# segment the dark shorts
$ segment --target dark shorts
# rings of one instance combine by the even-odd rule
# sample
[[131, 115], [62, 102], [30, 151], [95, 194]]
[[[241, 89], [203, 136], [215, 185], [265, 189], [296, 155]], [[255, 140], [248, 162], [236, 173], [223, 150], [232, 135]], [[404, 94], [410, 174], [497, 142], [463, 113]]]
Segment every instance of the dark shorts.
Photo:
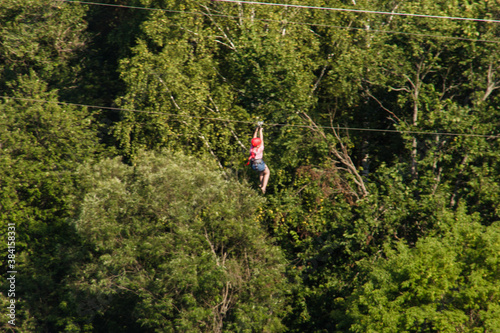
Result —
[[251, 166], [253, 170], [260, 172], [264, 171], [266, 167], [266, 165], [263, 160], [260, 160], [256, 163], [251, 163]]

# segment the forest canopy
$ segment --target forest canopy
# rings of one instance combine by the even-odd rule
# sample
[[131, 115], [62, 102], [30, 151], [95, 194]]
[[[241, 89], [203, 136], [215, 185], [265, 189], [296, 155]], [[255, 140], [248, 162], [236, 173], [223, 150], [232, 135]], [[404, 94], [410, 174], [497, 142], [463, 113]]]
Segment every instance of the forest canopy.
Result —
[[[0, 0], [0, 214], [2, 266], [0, 327], [8, 332], [495, 332], [500, 330], [500, 154], [500, 1], [366, 1], [284, 0], [280, 2], [216, 0], [106, 0], [82, 2], [67, 0]], [[246, 165], [256, 123], [264, 122], [265, 160], [271, 175], [265, 196], [260, 193], [258, 175]]]

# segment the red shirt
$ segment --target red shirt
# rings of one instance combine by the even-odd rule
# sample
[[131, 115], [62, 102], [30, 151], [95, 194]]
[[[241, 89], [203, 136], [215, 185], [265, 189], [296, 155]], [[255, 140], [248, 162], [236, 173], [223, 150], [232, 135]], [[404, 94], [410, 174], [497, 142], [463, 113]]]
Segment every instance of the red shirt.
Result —
[[255, 154], [255, 159], [262, 159], [263, 157], [264, 148], [264, 144], [263, 143], [257, 147], [253, 147], [253, 145], [250, 150], [250, 155]]

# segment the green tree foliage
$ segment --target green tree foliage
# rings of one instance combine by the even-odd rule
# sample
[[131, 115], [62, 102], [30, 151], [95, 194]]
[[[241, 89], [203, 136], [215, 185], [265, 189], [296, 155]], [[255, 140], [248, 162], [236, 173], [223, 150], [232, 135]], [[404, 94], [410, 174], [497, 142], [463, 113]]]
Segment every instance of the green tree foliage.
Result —
[[[98, 147], [95, 133], [91, 129], [91, 118], [87, 117], [86, 110], [59, 104], [55, 91], [47, 91], [47, 86], [34, 75], [21, 77], [17, 84], [12, 85], [12, 98], [6, 98], [1, 104], [1, 121], [2, 175], [3, 195], [11, 204], [5, 204], [3, 212], [8, 212], [13, 220], [25, 207], [31, 212], [22, 215], [29, 216], [32, 221], [65, 211], [67, 200], [75, 195], [71, 187], [65, 187], [73, 182], [72, 171], [83, 161], [89, 159]], [[39, 100], [47, 101], [42, 104]]]
[[[464, 235], [494, 235], [500, 219], [499, 100], [499, 23], [476, 20], [457, 20], [452, 17], [498, 19], [499, 10], [497, 1], [365, 1], [282, 0], [297, 7], [215, 1], [133, 0], [105, 0], [99, 5], [74, 2], [0, 0], [0, 92], [11, 97], [0, 104], [2, 157], [2, 218], [22, 224], [19, 240], [26, 272], [34, 277], [22, 284], [30, 296], [19, 300], [26, 331], [35, 324], [45, 331], [142, 330], [185, 328], [194, 331], [222, 328], [229, 330], [253, 330], [239, 311], [254, 303], [271, 304], [250, 291], [233, 281], [242, 255], [231, 247], [232, 254], [209, 244], [234, 244], [230, 234], [242, 235], [235, 223], [220, 235], [208, 229], [206, 238], [202, 225], [220, 226], [219, 220], [203, 214], [209, 209], [194, 205], [182, 213], [179, 207], [148, 203], [146, 182], [135, 170], [146, 167], [136, 157], [153, 158], [142, 151], [167, 149], [203, 159], [210, 155], [225, 174], [234, 174], [246, 185], [252, 174], [245, 168], [253, 122], [265, 121], [266, 159], [272, 174], [265, 201], [250, 199], [264, 229], [250, 233], [273, 237], [290, 263], [285, 272], [292, 283], [286, 298], [291, 304], [290, 313], [256, 312], [256, 325], [272, 330], [279, 317], [291, 332], [383, 329], [367, 316], [372, 310], [359, 305], [370, 297], [369, 281], [385, 293], [387, 286], [375, 279], [389, 261], [402, 271], [404, 257], [432, 271], [439, 265], [421, 243], [456, 263], [453, 270], [446, 266], [436, 287], [445, 290], [448, 282], [460, 285], [446, 291], [440, 308], [434, 307], [435, 296], [413, 297], [406, 309], [424, 308], [421, 318], [399, 311], [386, 299], [388, 314], [399, 321], [393, 328], [405, 330], [412, 320], [424, 330], [496, 330], [487, 299], [475, 312], [464, 304], [481, 303], [480, 297], [456, 300], [473, 274], [465, 270], [475, 259], [465, 259], [451, 239], [471, 240]], [[67, 223], [83, 191], [75, 168], [93, 154], [97, 136], [118, 152], [130, 166], [108, 161], [97, 167], [103, 178], [89, 169], [84, 174], [118, 191], [100, 202], [86, 201], [84, 206], [112, 219], [106, 227], [78, 224], [87, 246], [80, 249], [81, 237]], [[128, 109], [100, 111], [94, 118], [103, 123], [98, 133], [90, 131], [85, 111], [74, 107], [28, 101], [20, 98], [71, 102]], [[193, 235], [179, 221], [157, 212], [164, 206], [193, 223]], [[161, 242], [158, 230], [166, 230], [169, 244], [147, 248], [139, 244], [141, 238]], [[203, 179], [214, 170], [192, 170], [193, 162], [186, 162], [186, 178]], [[241, 296], [221, 318], [225, 291]], [[199, 271], [166, 277], [176, 266], [199, 267]], [[419, 288], [433, 289], [428, 280], [412, 280], [414, 295]], [[103, 165], [112, 165], [121, 180], [115, 184]], [[210, 192], [216, 202], [232, 191], [224, 185], [222, 192]], [[234, 266], [218, 270], [225, 253]], [[105, 189], [96, 184], [91, 191], [103, 198]], [[48, 295], [46, 309], [37, 300], [41, 294]], [[67, 268], [70, 261], [75, 262], [78, 274]], [[457, 314], [456, 325], [443, 316]], [[227, 216], [236, 214], [224, 202]], [[169, 236], [182, 234], [187, 243]], [[167, 264], [160, 264], [160, 253], [165, 255]], [[421, 16], [402, 16], [395, 13], [415, 13]], [[181, 187], [171, 190], [179, 199]], [[140, 228], [142, 220], [148, 221], [146, 230]], [[201, 286], [210, 291], [203, 299]], [[173, 170], [181, 166], [164, 162]], [[155, 283], [154, 274], [166, 283]], [[90, 221], [84, 209], [80, 217]], [[339, 8], [360, 10], [347, 13]], [[262, 254], [249, 250], [248, 256]]]
[[[231, 134], [210, 120], [196, 118], [218, 115], [226, 119], [247, 121], [256, 115], [267, 122], [309, 126], [307, 128], [267, 127], [266, 156], [272, 169], [271, 198], [266, 214], [270, 229], [298, 268], [296, 276], [302, 279], [303, 289], [296, 290], [297, 310], [292, 316], [303, 330], [332, 329], [331, 319], [344, 312], [342, 299], [350, 294], [359, 268], [353, 263], [377, 254], [384, 243], [403, 238], [412, 244], [428, 233], [441, 232], [439, 212], [455, 208], [465, 199], [469, 211], [482, 214], [481, 222], [487, 225], [498, 219], [498, 180], [496, 150], [498, 138], [411, 134], [409, 130], [460, 134], [495, 134], [496, 107], [495, 55], [487, 56], [492, 43], [473, 42], [479, 36], [494, 39], [496, 28], [483, 23], [371, 14], [360, 14], [240, 4], [189, 2], [186, 6], [192, 14], [198, 9], [203, 15], [161, 13], [146, 23], [145, 38], [134, 57], [124, 61], [123, 76], [130, 89], [125, 99], [130, 109], [154, 105], [146, 110], [184, 115], [174, 119], [155, 114], [148, 116], [127, 114], [116, 128], [125, 152], [136, 147], [186, 146], [195, 151], [206, 148], [226, 161], [239, 152], [238, 136], [244, 128], [237, 126]], [[490, 6], [463, 6], [442, 1], [409, 2], [405, 3], [357, 1], [351, 8], [453, 16], [484, 17]], [[334, 131], [336, 125], [395, 130], [400, 133], [352, 132]], [[302, 1], [301, 5], [345, 7], [345, 3]], [[149, 67], [158, 65], [166, 76], [169, 80], [154, 78]], [[225, 105], [223, 113], [207, 113], [205, 108], [215, 110], [217, 105]], [[232, 158], [232, 166], [238, 168], [237, 158]], [[372, 197], [358, 203], [368, 192]], [[208, 81], [204, 90], [196, 86]], [[222, 131], [228, 134], [210, 139]], [[214, 94], [222, 89], [228, 93]]]
[[456, 212], [448, 217], [453, 220], [453, 228], [442, 236], [431, 236], [419, 240], [413, 249], [402, 242], [394, 250], [386, 249], [384, 258], [378, 259], [372, 267], [368, 268], [370, 272], [369, 277], [352, 296], [349, 302], [348, 310], [352, 332], [495, 332], [500, 328], [499, 313], [500, 290], [498, 284], [498, 276], [500, 268], [499, 253], [500, 236], [497, 224], [487, 227], [482, 226], [472, 217], [463, 214], [463, 208]]
[[56, 88], [67, 90], [74, 89], [81, 68], [79, 64], [78, 51], [83, 49], [87, 41], [83, 32], [87, 27], [83, 19], [84, 11], [80, 5], [70, 5], [59, 1], [43, 0], [1, 0], [0, 5], [0, 19], [2, 23], [0, 27], [0, 91], [4, 91], [6, 82], [13, 80], [20, 75], [25, 75], [33, 71], [43, 80]]
[[[0, 182], [0, 224], [3, 236], [9, 222], [16, 227], [15, 254], [15, 270], [23, 273], [16, 276], [16, 327], [23, 332], [44, 331], [58, 331], [71, 327], [75, 315], [73, 311], [63, 306], [67, 295], [64, 281], [69, 273], [69, 263], [75, 260], [78, 241], [73, 230], [65, 220], [71, 215], [79, 195], [75, 171], [79, 163], [93, 158], [99, 150], [97, 133], [86, 109], [59, 104], [59, 96], [70, 94], [75, 88], [80, 71], [79, 56], [86, 43], [84, 32], [86, 25], [83, 19], [84, 11], [81, 6], [52, 1], [17, 1], [5, 0], [0, 2], [0, 93], [3, 98], [0, 104], [0, 171], [2, 175]], [[7, 250], [5, 240], [0, 246], [4, 254]], [[4, 280], [1, 285], [3, 291], [8, 282]], [[2, 269], [6, 271], [6, 265], [2, 262]], [[2, 325], [7, 326], [2, 315]]]
[[[278, 248], [270, 243], [259, 224], [260, 216], [256, 212], [264, 201], [251, 191], [229, 179], [225, 179], [212, 165], [183, 155], [167, 153], [160, 154], [140, 153], [132, 166], [125, 165], [117, 159], [107, 160], [84, 171], [89, 188], [75, 226], [91, 251], [88, 263], [81, 267], [80, 274], [81, 278], [74, 286], [87, 296], [81, 303], [82, 311], [95, 310], [94, 331], [132, 331], [140, 327], [149, 331], [232, 332], [277, 332], [284, 328], [280, 320], [284, 313], [286, 287], [283, 257]], [[84, 309], [94, 300], [95, 309]]]
[[[498, 178], [492, 175], [491, 168], [498, 162], [488, 157], [488, 152], [496, 149], [498, 141], [487, 135], [496, 133], [496, 128], [490, 117], [499, 117], [495, 106], [497, 96], [489, 94], [497, 89], [493, 67], [499, 64], [498, 52], [489, 53], [497, 48], [493, 35], [498, 34], [498, 27], [483, 23], [438, 19], [387, 16], [366, 19], [366, 26], [378, 31], [389, 30], [389, 34], [370, 34], [369, 43], [360, 44], [352, 43], [355, 52], [345, 54], [349, 77], [359, 84], [360, 94], [368, 100], [361, 111], [363, 123], [378, 124], [382, 127], [390, 126], [402, 131], [401, 137], [394, 135], [382, 142], [370, 135], [355, 138], [356, 149], [365, 157], [367, 151], [373, 152], [373, 162], [379, 164], [381, 159], [392, 164], [403, 161], [402, 168], [407, 180], [413, 180], [415, 194], [419, 195], [425, 192], [435, 193], [440, 190], [447, 192], [450, 206], [455, 206], [461, 198], [467, 200], [474, 211], [493, 212], [497, 209], [494, 205], [485, 210], [483, 204], [477, 210], [477, 202], [486, 203], [490, 196], [496, 197]], [[434, 15], [441, 13], [457, 17], [487, 17], [483, 6], [462, 6], [448, 2], [409, 2], [390, 9], [404, 12]], [[476, 193], [471, 201], [468, 188], [477, 187], [475, 179], [483, 179], [483, 173], [490, 183]], [[412, 134], [405, 131], [448, 133], [464, 134], [457, 138], [445, 134], [427, 135]], [[388, 146], [399, 153], [386, 156], [380, 149]], [[476, 42], [479, 36], [487, 40], [492, 37], [489, 42]], [[484, 138], [466, 136], [483, 133]], [[379, 117], [384, 114], [387, 121], [381, 122]], [[493, 222], [497, 217], [489, 215], [488, 220]], [[477, 75], [482, 78], [480, 82], [473, 79]]]
[[[79, 57], [81, 62], [82, 69], [77, 88], [68, 98], [77, 103], [83, 99], [96, 105], [110, 106], [118, 94], [122, 93], [124, 86], [119, 76], [118, 68], [120, 59], [130, 56], [132, 49], [141, 33], [141, 24], [148, 15], [148, 11], [142, 10], [131, 10], [120, 5], [141, 7], [143, 1], [137, 0], [102, 0], [99, 5], [89, 5], [84, 18], [88, 25], [86, 32], [87, 42]], [[116, 120], [116, 112], [103, 113], [103, 121], [111, 122]]]
[[[198, 151], [202, 147], [217, 157], [222, 165], [241, 166], [241, 153], [248, 148], [246, 138], [242, 139], [242, 131], [249, 131], [240, 124], [260, 119], [272, 122], [288, 122], [296, 118], [296, 109], [306, 108], [311, 102], [311, 92], [314, 81], [313, 71], [317, 66], [310, 60], [318, 46], [315, 40], [308, 37], [314, 35], [304, 27], [295, 25], [284, 25], [279, 22], [282, 12], [247, 6], [224, 6], [206, 1], [189, 1], [182, 4], [172, 4], [167, 10], [155, 12], [143, 25], [144, 38], [140, 39], [133, 56], [122, 61], [122, 77], [127, 86], [127, 94], [118, 100], [118, 104], [130, 109], [138, 109], [155, 113], [150, 115], [125, 113], [122, 120], [116, 124], [115, 134], [124, 152], [132, 156], [136, 148], [172, 147]], [[227, 123], [210, 118], [228, 119]]]
[[[0, 182], [0, 225], [3, 232], [7, 230], [7, 224], [12, 223], [16, 229], [16, 269], [23, 274], [18, 275], [16, 299], [18, 303], [17, 313], [21, 318], [24, 312], [26, 317], [34, 316], [40, 326], [50, 330], [55, 330], [55, 322], [60, 321], [62, 312], [57, 311], [64, 289], [63, 281], [68, 272], [68, 265], [74, 258], [71, 249], [75, 243], [75, 233], [66, 220], [74, 209], [75, 202], [80, 194], [77, 188], [75, 171], [81, 162], [91, 159], [98, 151], [97, 134], [92, 128], [92, 122], [84, 109], [58, 104], [56, 91], [47, 91], [47, 86], [34, 73], [19, 78], [17, 83], [12, 85], [12, 98], [4, 99], [0, 105], [0, 142], [2, 154], [0, 161], [0, 171], [2, 175]], [[7, 241], [0, 244], [1, 252], [6, 253]], [[31, 99], [48, 101], [42, 103]], [[6, 266], [2, 262], [2, 268], [7, 271]], [[2, 280], [2, 287], [7, 282]]]
[[231, 124], [222, 137], [218, 138], [222, 131], [214, 128], [223, 124], [215, 124], [198, 117], [217, 118], [224, 118], [227, 113], [228, 101], [232, 99], [227, 88], [218, 84], [216, 69], [214, 65], [213, 53], [217, 51], [210, 39], [211, 29], [203, 24], [204, 18], [201, 14], [183, 14], [182, 11], [190, 11], [200, 9], [195, 2], [172, 4], [168, 1], [162, 4], [170, 10], [154, 12], [142, 26], [143, 34], [147, 37], [139, 39], [138, 44], [133, 50], [134, 57], [122, 60], [121, 66], [122, 78], [127, 88], [127, 93], [116, 102], [124, 108], [145, 110], [153, 114], [125, 113], [113, 130], [120, 146], [126, 155], [133, 156], [138, 149], [145, 148], [172, 147], [183, 147], [192, 153], [203, 147], [213, 152], [217, 144], [225, 146], [224, 152], [233, 149], [227, 142], [236, 135]]

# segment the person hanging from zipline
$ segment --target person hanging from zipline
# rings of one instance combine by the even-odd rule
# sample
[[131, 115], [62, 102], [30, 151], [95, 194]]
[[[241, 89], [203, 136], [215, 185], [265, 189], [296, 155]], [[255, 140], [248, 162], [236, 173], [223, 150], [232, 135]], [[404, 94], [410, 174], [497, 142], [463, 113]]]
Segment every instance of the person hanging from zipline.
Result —
[[247, 165], [251, 164], [251, 168], [259, 173], [260, 186], [262, 193], [265, 193], [267, 185], [270, 175], [270, 171], [268, 167], [263, 160], [264, 144], [262, 122], [259, 122], [257, 127], [255, 130], [253, 137], [251, 141], [251, 145], [250, 154]]

